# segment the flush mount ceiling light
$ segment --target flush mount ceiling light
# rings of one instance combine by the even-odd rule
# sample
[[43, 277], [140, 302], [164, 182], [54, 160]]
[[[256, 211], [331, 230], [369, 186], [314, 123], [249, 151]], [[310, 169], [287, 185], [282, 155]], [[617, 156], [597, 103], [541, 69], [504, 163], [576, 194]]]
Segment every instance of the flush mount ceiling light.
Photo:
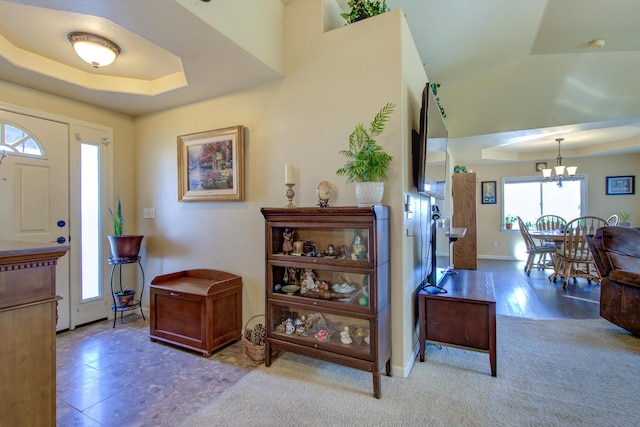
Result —
[[112, 63], [121, 51], [120, 47], [113, 42], [103, 37], [94, 34], [83, 32], [72, 32], [68, 34], [68, 38], [79, 57], [91, 65], [95, 68], [106, 66]]
[[563, 159], [561, 155], [561, 143], [565, 138], [557, 138], [558, 148], [557, 165], [552, 169], [550, 168], [542, 170], [544, 182], [549, 182], [557, 180], [558, 187], [562, 187], [565, 180], [574, 180], [577, 170], [577, 166], [565, 166], [561, 163]]

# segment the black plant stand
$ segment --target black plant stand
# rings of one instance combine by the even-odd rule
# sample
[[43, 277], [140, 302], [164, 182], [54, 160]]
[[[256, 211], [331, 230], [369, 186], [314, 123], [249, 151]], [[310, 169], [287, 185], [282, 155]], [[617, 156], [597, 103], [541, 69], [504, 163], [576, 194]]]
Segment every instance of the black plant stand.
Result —
[[[141, 303], [144, 290], [145, 279], [143, 267], [140, 262], [140, 257], [122, 258], [108, 258], [108, 263], [112, 266], [110, 276], [110, 286], [113, 300], [112, 309], [114, 312], [114, 318], [113, 329], [115, 326], [118, 312], [121, 312], [121, 323], [123, 318], [123, 313], [126, 311], [134, 310], [139, 307], [143, 320], [146, 320], [143, 312]], [[134, 299], [131, 304], [124, 306], [118, 306], [114, 293], [113, 280], [114, 273], [116, 266], [119, 266], [119, 291], [123, 291], [122, 280], [122, 265], [129, 264], [134, 264], [137, 263], [142, 275], [142, 283], [140, 297], [139, 299]]]

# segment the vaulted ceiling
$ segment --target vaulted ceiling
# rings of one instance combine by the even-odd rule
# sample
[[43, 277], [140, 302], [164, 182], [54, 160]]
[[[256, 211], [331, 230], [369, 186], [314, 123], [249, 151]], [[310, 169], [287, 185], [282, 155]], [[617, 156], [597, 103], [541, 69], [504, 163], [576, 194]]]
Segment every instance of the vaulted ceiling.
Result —
[[[639, 0], [485, 0], [386, 0], [391, 9], [402, 7], [429, 79], [441, 84], [439, 95], [446, 112], [453, 148], [459, 161], [514, 161], [555, 157], [555, 138], [564, 136], [563, 153], [572, 156], [640, 151], [640, 53], [640, 31], [635, 21], [640, 14]], [[211, 0], [114, 0], [95, 2], [80, 0], [0, 0], [0, 79], [135, 116], [222, 95], [282, 78], [282, 70], [247, 50], [214, 26], [207, 15], [213, 8], [223, 11], [226, 3], [241, 1], [253, 6], [282, 8], [294, 0]], [[71, 31], [94, 31], [117, 42], [123, 48], [119, 59], [109, 67], [93, 69], [76, 57], [65, 36]], [[589, 48], [589, 40], [605, 39], [604, 48]], [[343, 9], [348, 9], [347, 0], [336, 0]]]

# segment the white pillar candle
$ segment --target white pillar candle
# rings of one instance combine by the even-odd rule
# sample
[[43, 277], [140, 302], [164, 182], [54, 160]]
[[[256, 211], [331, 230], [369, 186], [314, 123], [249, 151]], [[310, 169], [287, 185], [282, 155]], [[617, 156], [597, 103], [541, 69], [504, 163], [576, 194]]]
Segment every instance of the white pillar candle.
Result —
[[286, 164], [285, 167], [285, 184], [295, 184], [294, 171], [294, 165], [292, 164]]

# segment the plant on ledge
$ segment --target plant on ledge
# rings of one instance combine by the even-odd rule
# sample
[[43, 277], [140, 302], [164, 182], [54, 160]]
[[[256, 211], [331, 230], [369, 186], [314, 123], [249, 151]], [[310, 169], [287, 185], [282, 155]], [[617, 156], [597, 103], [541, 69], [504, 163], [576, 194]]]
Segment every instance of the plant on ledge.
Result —
[[350, 0], [347, 5], [352, 8], [349, 13], [342, 13], [341, 16], [346, 20], [347, 24], [353, 23], [370, 17], [384, 13], [390, 10], [386, 4], [386, 0], [379, 1], [371, 0]]
[[376, 143], [375, 138], [381, 134], [388, 119], [396, 105], [392, 103], [387, 103], [375, 116], [367, 131], [361, 122], [349, 137], [349, 149], [339, 152], [348, 159], [347, 163], [336, 171], [337, 176], [347, 176], [347, 183], [355, 182], [356, 201], [359, 207], [380, 205], [384, 194], [384, 181], [388, 180], [387, 172], [393, 157], [385, 152], [382, 146]]
[[512, 229], [513, 225], [517, 220], [517, 217], [512, 215], [507, 215], [505, 218], [505, 228], [508, 229]]
[[347, 183], [354, 182], [363, 182], [386, 181], [388, 180], [387, 172], [392, 159], [390, 155], [384, 151], [383, 147], [377, 144], [374, 138], [378, 136], [383, 132], [384, 127], [395, 107], [394, 103], [387, 103], [376, 115], [370, 125], [369, 129], [365, 130], [362, 123], [358, 124], [355, 129], [349, 137], [349, 149], [340, 151], [342, 155], [349, 159], [347, 163], [335, 173], [340, 176], [347, 176]]

